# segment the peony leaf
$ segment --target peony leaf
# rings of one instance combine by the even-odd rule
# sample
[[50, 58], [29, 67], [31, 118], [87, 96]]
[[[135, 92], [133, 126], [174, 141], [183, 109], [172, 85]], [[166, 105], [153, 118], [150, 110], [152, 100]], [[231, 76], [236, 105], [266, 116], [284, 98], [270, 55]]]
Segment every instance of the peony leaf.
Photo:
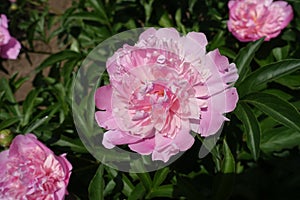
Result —
[[300, 132], [283, 126], [271, 129], [262, 134], [261, 143], [261, 150], [264, 152], [268, 153], [276, 151], [279, 151], [288, 148], [292, 148], [300, 145]]
[[81, 54], [74, 51], [69, 50], [65, 50], [51, 55], [42, 62], [35, 70], [37, 73], [41, 71], [45, 68], [54, 64], [58, 62], [60, 62], [64, 60], [77, 59], [81, 57]]
[[237, 117], [242, 121], [245, 128], [245, 130], [247, 138], [247, 145], [251, 152], [253, 158], [256, 160], [259, 158], [259, 154], [260, 146], [259, 148], [260, 142], [260, 127], [258, 122], [250, 107], [246, 104], [241, 102], [237, 108], [236, 111], [237, 113]]
[[23, 104], [23, 117], [22, 124], [23, 126], [27, 125], [31, 116], [33, 111], [34, 111], [34, 107], [36, 106], [37, 95], [38, 97], [39, 91], [37, 90], [32, 90], [27, 96]]
[[89, 198], [91, 200], [103, 200], [104, 198], [103, 194], [104, 188], [104, 180], [103, 178], [104, 166], [105, 165], [101, 164], [100, 165], [98, 168], [96, 173], [90, 183], [88, 188]]
[[90, 3], [95, 10], [99, 16], [99, 18], [101, 18], [105, 20], [107, 25], [108, 23], [109, 25], [109, 20], [107, 15], [103, 4], [102, 5], [102, 1], [96, 0], [89, 0]]
[[154, 189], [148, 194], [150, 195], [147, 195], [147, 199], [151, 199], [156, 197], [160, 197], [160, 198], [164, 197], [171, 198], [173, 197], [173, 193], [174, 189], [172, 184], [168, 184], [170, 185], [164, 185]]
[[295, 130], [300, 131], [300, 114], [294, 106], [288, 102], [281, 99], [273, 95], [264, 93], [256, 93], [246, 97], [243, 101], [251, 103], [264, 113], [271, 116], [273, 119], [282, 124]]
[[167, 176], [169, 172], [170, 171], [168, 167], [164, 167], [166, 168], [163, 168], [157, 171], [154, 176], [153, 183], [153, 187], [157, 187], [161, 184], [163, 183]]
[[94, 12], [80, 12], [76, 13], [70, 16], [70, 19], [77, 19], [91, 21], [97, 22], [103, 24], [107, 24], [108, 22], [108, 21], [98, 15], [98, 13]]
[[20, 121], [20, 117], [11, 117], [7, 119], [6, 119], [2, 121], [1, 120], [0, 127], [0, 131], [6, 128], [11, 126], [16, 123]]
[[222, 199], [229, 199], [234, 183], [235, 171], [235, 160], [227, 143], [225, 139], [223, 141], [223, 151], [224, 157], [222, 163], [221, 172], [223, 173], [216, 175], [216, 180], [214, 184], [214, 192], [213, 199], [217, 200]]
[[151, 190], [152, 186], [152, 181], [150, 176], [149, 173], [145, 172], [146, 173], [137, 173], [137, 177], [138, 176], [146, 191], [149, 192]]
[[128, 196], [128, 200], [134, 200], [143, 199], [144, 196], [146, 191], [145, 190], [145, 189], [142, 183], [137, 184], [136, 186], [129, 197]]
[[238, 88], [239, 92], [239, 96], [241, 97], [251, 92], [256, 90], [261, 86], [266, 83], [274, 80], [284, 76], [285, 75], [289, 74], [299, 69], [300, 69], [300, 59], [288, 59], [290, 60], [285, 60], [267, 65], [255, 71], [247, 76], [243, 82], [241, 82]]
[[5, 95], [4, 95], [9, 102], [15, 104], [11, 106], [11, 111], [16, 115], [20, 117], [21, 117], [21, 112], [18, 105], [16, 105], [16, 103], [17, 103], [13, 93], [12, 89], [9, 84], [9, 83], [6, 78], [1, 78], [0, 81], [0, 91], [4, 91]]
[[235, 160], [227, 143], [225, 139], [223, 142], [223, 151], [224, 157], [221, 168], [221, 172], [225, 174], [227, 174], [234, 173], [235, 171]]
[[254, 42], [250, 43], [245, 47], [240, 50], [234, 62], [236, 65], [238, 69], [239, 78], [237, 82], [238, 83], [244, 80], [250, 68], [250, 64], [255, 55], [256, 52], [262, 44], [264, 40], [264, 38], [262, 38]]

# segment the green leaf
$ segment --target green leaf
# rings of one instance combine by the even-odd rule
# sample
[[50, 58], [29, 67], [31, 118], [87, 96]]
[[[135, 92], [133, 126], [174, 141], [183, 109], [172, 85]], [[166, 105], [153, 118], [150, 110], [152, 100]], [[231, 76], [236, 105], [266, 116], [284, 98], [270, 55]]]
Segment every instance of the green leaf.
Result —
[[148, 172], [144, 172], [146, 173], [137, 173], [137, 177], [138, 176], [140, 180], [147, 192], [151, 190], [152, 186], [152, 181], [150, 176]]
[[293, 90], [299, 90], [300, 88], [300, 74], [290, 74], [292, 75], [288, 75], [283, 77], [276, 80], [276, 82], [289, 88]]
[[71, 19], [76, 19], [92, 21], [101, 23], [102, 24], [107, 24], [108, 22], [108, 21], [101, 17], [95, 12], [79, 12], [74, 14], [69, 17]]
[[94, 9], [98, 12], [99, 16], [100, 17], [104, 19], [108, 22], [109, 22], [108, 19], [105, 9], [105, 8], [101, 1], [99, 0], [89, 0], [89, 1]]
[[42, 62], [35, 70], [37, 73], [44, 69], [44, 68], [52, 65], [58, 62], [60, 62], [64, 60], [75, 59], [79, 59], [77, 58], [81, 57], [81, 54], [74, 51], [69, 50], [65, 50], [51, 55]]
[[25, 100], [23, 104], [23, 115], [22, 126], [27, 125], [32, 114], [34, 109], [36, 100], [39, 93], [37, 90], [34, 90], [30, 91]]
[[283, 126], [283, 127], [274, 128], [262, 134], [261, 146], [261, 150], [264, 152], [268, 153], [276, 151], [279, 151], [288, 148], [292, 148], [300, 145], [300, 132], [292, 129], [287, 128]]
[[147, 195], [147, 199], [150, 199], [158, 197], [160, 198], [164, 197], [171, 198], [173, 197], [173, 194], [174, 188], [172, 184], [168, 184], [170, 185], [164, 185], [154, 189]]
[[186, 34], [185, 26], [183, 25], [181, 21], [182, 19], [182, 15], [181, 8], [178, 8], [175, 15], [175, 19], [176, 25], [183, 34]]
[[300, 115], [296, 108], [291, 104], [290, 103], [279, 98], [273, 95], [264, 93], [256, 93], [250, 95], [246, 97], [243, 101], [251, 103], [264, 113], [271, 116], [273, 119], [282, 124], [295, 130], [300, 131]]
[[236, 65], [238, 69], [239, 78], [237, 82], [239, 82], [243, 81], [247, 74], [248, 71], [249, 73], [250, 64], [255, 55], [256, 52], [262, 44], [264, 40], [264, 38], [262, 38], [254, 42], [250, 43], [245, 47], [240, 50], [234, 62]]
[[82, 153], [86, 153], [88, 152], [82, 143], [80, 139], [74, 139], [61, 135], [60, 139], [56, 142], [52, 144], [55, 145], [57, 145], [63, 147], [69, 147], [75, 152]]
[[209, 46], [209, 50], [213, 50], [217, 48], [219, 48], [224, 45], [225, 45], [224, 33], [226, 33], [222, 30], [220, 30], [214, 37], [212, 41], [210, 42]]
[[299, 69], [300, 69], [300, 59], [291, 59], [289, 60], [285, 60], [267, 65], [255, 71], [247, 76], [244, 81], [240, 84], [238, 88], [239, 92], [239, 96], [241, 97], [249, 93], [258, 89], [261, 85], [279, 78], [291, 73]]
[[159, 23], [160, 26], [165, 27], [172, 27], [173, 25], [172, 20], [170, 18], [168, 13], [166, 11], [161, 17], [158, 23]]
[[216, 200], [222, 199], [223, 200], [229, 199], [231, 193], [234, 185], [234, 181], [236, 169], [235, 164], [235, 160], [227, 143], [225, 139], [223, 141], [223, 151], [224, 157], [223, 159], [221, 171], [223, 173], [218, 174], [215, 178], [214, 185], [214, 192], [213, 199]]
[[251, 152], [253, 158], [256, 160], [259, 158], [259, 154], [260, 146], [259, 148], [260, 142], [260, 127], [258, 122], [250, 107], [246, 104], [241, 102], [238, 106], [235, 112], [237, 112], [237, 117], [242, 121], [245, 128], [247, 139], [247, 145]]
[[96, 173], [90, 183], [88, 189], [89, 196], [89, 200], [104, 200], [103, 192], [104, 190], [104, 180], [103, 178], [104, 166], [105, 165], [101, 164], [100, 165], [98, 168]]
[[11, 118], [4, 120], [0, 123], [0, 131], [4, 129], [9, 127], [10, 126], [11, 126], [16, 123], [20, 121], [20, 117], [11, 117]]
[[50, 119], [48, 118], [50, 117], [46, 116], [40, 119], [35, 120], [31, 125], [25, 128], [23, 132], [26, 133], [30, 133], [37, 128]]
[[223, 151], [224, 157], [222, 162], [221, 171], [224, 174], [235, 173], [235, 160], [227, 143], [225, 139], [224, 138], [223, 145]]
[[153, 181], [153, 186], [154, 188], [159, 186], [159, 185], [163, 183], [163, 182], [166, 178], [169, 172], [170, 171], [168, 167], [164, 167], [166, 168], [163, 168], [157, 171], [154, 176]]
[[144, 198], [145, 192], [146, 192], [144, 187], [142, 183], [138, 183], [140, 184], [137, 184], [135, 188], [133, 190], [131, 194], [128, 199], [129, 200], [135, 200], [144, 199], [143, 196]]
[[272, 52], [276, 60], [279, 61], [285, 59], [288, 55], [289, 50], [289, 46], [288, 45], [284, 47], [278, 47], [273, 49]]
[[150, 19], [153, 8], [153, 5], [152, 7], [154, 0], [149, 0], [149, 3], [146, 2], [148, 1], [142, 0], [141, 3], [143, 4], [145, 12], [145, 23], [147, 27], [149, 20]]
[[124, 174], [122, 174], [122, 180], [124, 185], [123, 188], [122, 192], [128, 197], [132, 192], [134, 188], [134, 186], [128, 177]]
[[[0, 90], [4, 91], [5, 92], [5, 96], [8, 101], [12, 103], [17, 103], [12, 90], [7, 80], [8, 79], [2, 78], [0, 81]], [[21, 113], [18, 105], [14, 105], [10, 107], [12, 107], [12, 112], [16, 115], [20, 117], [21, 117]]]

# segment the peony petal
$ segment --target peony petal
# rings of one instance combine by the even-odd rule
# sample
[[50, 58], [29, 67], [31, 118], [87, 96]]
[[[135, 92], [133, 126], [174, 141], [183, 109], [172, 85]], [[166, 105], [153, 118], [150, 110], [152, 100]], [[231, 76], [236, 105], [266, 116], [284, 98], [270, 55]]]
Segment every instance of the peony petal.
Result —
[[105, 85], [107, 86], [103, 86], [97, 89], [95, 93], [95, 104], [98, 109], [103, 110], [107, 110], [107, 111], [112, 109], [111, 103], [112, 91], [112, 86], [110, 85]]
[[207, 47], [208, 42], [206, 37], [204, 33], [194, 32], [189, 32], [187, 35], [187, 37], [192, 39], [199, 44], [201, 44], [199, 45], [205, 49], [206, 45]]
[[118, 130], [110, 130], [104, 133], [102, 144], [107, 148], [110, 149], [114, 147], [115, 147], [115, 145], [129, 144], [137, 142], [141, 140], [141, 138], [133, 136]]
[[3, 27], [0, 26], [0, 33], [1, 39], [0, 44], [0, 48], [4, 47], [2, 46], [7, 44], [8, 44], [8, 43], [11, 38], [10, 34], [7, 28]]
[[148, 155], [152, 153], [154, 149], [155, 145], [155, 137], [150, 137], [152, 138], [147, 138], [142, 140], [135, 143], [130, 144], [128, 145], [130, 149], [136, 152], [141, 154], [142, 155]]
[[16, 59], [19, 54], [21, 47], [21, 45], [15, 38], [11, 37], [7, 44], [1, 46], [0, 49], [0, 53], [2, 58], [9, 59]]
[[8, 27], [8, 21], [6, 15], [2, 14], [1, 13], [0, 22], [0, 26], [1, 26], [7, 29]]
[[179, 131], [175, 137], [173, 142], [174, 142], [179, 149], [181, 151], [185, 151], [189, 149], [193, 145], [194, 141], [194, 137], [190, 134], [190, 130], [187, 130], [183, 129]]
[[144, 40], [146, 40], [155, 35], [156, 31], [156, 29], [154, 28], [148, 28], [148, 29], [144, 31], [144, 32], [140, 34], [139, 39], [139, 41]]
[[96, 121], [100, 127], [107, 129], [117, 129], [118, 127], [117, 123], [116, 123], [115, 119], [110, 111], [98, 111], [95, 113], [95, 117]]
[[178, 32], [175, 28], [161, 28], [156, 31], [155, 36], [160, 39], [173, 39], [175, 41], [179, 39], [180, 37], [179, 33]]
[[230, 88], [225, 91], [226, 95], [226, 101], [224, 113], [226, 113], [230, 112], [234, 110], [237, 104], [239, 98], [238, 95], [236, 88]]
[[212, 111], [208, 110], [209, 111], [202, 112], [201, 121], [200, 119], [199, 131], [196, 133], [200, 133], [202, 137], [203, 136], [205, 137], [216, 134], [218, 130], [222, 127], [223, 122], [229, 120], [220, 113], [216, 111]]

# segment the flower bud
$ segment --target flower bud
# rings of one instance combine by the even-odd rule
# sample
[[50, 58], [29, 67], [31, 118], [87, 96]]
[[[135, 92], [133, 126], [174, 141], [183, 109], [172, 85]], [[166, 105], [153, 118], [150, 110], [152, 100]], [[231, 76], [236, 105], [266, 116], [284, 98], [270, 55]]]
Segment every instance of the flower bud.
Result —
[[13, 138], [13, 136], [12, 132], [8, 129], [3, 129], [5, 130], [1, 130], [0, 133], [0, 145], [5, 148], [6, 147], [8, 147], [10, 145]]

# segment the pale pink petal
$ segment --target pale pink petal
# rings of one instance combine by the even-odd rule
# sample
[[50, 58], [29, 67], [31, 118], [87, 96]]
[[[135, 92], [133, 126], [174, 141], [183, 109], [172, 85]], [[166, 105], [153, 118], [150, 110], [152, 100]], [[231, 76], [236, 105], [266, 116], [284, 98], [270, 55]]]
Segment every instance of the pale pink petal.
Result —
[[224, 113], [230, 112], [234, 110], [237, 104], [239, 98], [238, 95], [236, 88], [230, 88], [225, 91], [226, 93], [226, 103]]
[[112, 90], [112, 86], [110, 85], [105, 85], [107, 86], [103, 86], [97, 89], [95, 93], [95, 104], [98, 109], [103, 110], [111, 110], [112, 108], [111, 104]]
[[110, 149], [116, 146], [116, 145], [127, 144], [134, 143], [141, 140], [141, 138], [137, 137], [135, 137], [126, 133], [116, 130], [110, 130], [106, 132], [105, 131], [103, 138], [102, 144], [107, 148]]
[[179, 33], [178, 32], [175, 28], [161, 28], [156, 31], [155, 36], [160, 39], [173, 39], [175, 41], [179, 39], [180, 37]]
[[104, 128], [107, 129], [114, 129], [118, 128], [118, 126], [116, 122], [114, 117], [113, 117], [111, 112], [109, 111], [97, 111], [95, 114], [95, 118], [99, 126]]
[[0, 22], [0, 26], [1, 26], [7, 29], [8, 27], [8, 21], [6, 15], [2, 14], [1, 13]]
[[174, 142], [180, 151], [185, 151], [189, 149], [193, 145], [194, 141], [194, 137], [191, 135], [189, 130], [185, 130], [183, 129], [179, 131], [175, 137], [173, 142]]
[[200, 44], [200, 46], [204, 48], [205, 50], [205, 48], [208, 43], [207, 39], [204, 33], [194, 32], [189, 32], [187, 35], [187, 37], [192, 39], [196, 42]]
[[216, 111], [207, 109], [209, 110], [202, 112], [201, 120], [200, 121], [199, 130], [195, 132], [202, 134], [200, 135], [206, 137], [208, 136], [216, 134], [217, 132], [221, 127], [225, 120], [226, 121], [227, 121], [227, 117], [226, 119], [223, 115]]
[[0, 49], [1, 47], [2, 46], [8, 44], [8, 43], [11, 38], [10, 34], [7, 28], [3, 27], [0, 26]]
[[148, 28], [148, 29], [144, 31], [144, 32], [140, 34], [139, 39], [139, 41], [144, 40], [146, 40], [155, 35], [156, 31], [156, 29], [154, 28]]
[[141, 154], [142, 155], [148, 155], [152, 153], [154, 149], [155, 145], [155, 137], [150, 137], [152, 138], [147, 138], [142, 140], [135, 143], [129, 144], [128, 147], [132, 150], [136, 152]]

